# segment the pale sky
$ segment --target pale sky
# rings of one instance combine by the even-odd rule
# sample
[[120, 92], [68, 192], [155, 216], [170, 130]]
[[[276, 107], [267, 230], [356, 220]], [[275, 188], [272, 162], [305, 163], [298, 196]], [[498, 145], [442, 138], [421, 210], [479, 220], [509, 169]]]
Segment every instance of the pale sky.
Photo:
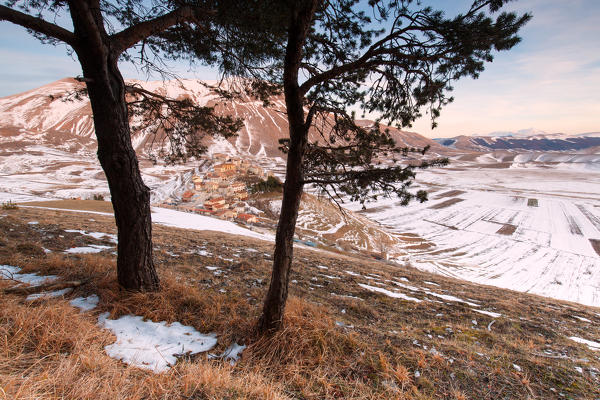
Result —
[[[523, 41], [510, 51], [496, 54], [494, 62], [488, 64], [478, 80], [466, 79], [454, 83], [454, 102], [443, 110], [436, 129], [432, 131], [426, 118], [416, 122], [412, 130], [429, 137], [449, 137], [461, 134], [484, 134], [496, 131], [514, 131], [531, 128], [552, 133], [561, 132], [570, 134], [600, 131], [600, 0], [518, 0], [509, 4], [509, 8], [533, 13], [533, 18], [521, 33]], [[5, 21], [0, 21], [0, 97], [22, 92], [65, 77], [81, 75], [81, 70], [76, 60], [67, 55], [65, 46], [42, 45], [23, 29]], [[452, 14], [469, 6], [470, 0], [430, 0], [425, 2]], [[191, 71], [185, 66], [179, 65], [174, 69], [185, 78], [214, 79], [217, 73], [207, 68]], [[122, 73], [127, 78], [145, 79], [131, 64], [122, 64]]]

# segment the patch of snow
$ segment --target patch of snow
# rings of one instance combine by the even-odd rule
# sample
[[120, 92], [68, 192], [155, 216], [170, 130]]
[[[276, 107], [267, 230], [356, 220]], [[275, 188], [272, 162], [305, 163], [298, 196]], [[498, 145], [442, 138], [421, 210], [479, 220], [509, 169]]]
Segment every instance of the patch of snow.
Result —
[[473, 309], [471, 310], [482, 314], [487, 315], [494, 318], [498, 318], [503, 315], [502, 314], [494, 312], [482, 310]]
[[361, 298], [356, 296], [348, 295], [336, 294], [338, 293], [331, 292], [330, 294], [333, 296], [347, 298], [355, 299], [358, 300], [363, 301], [365, 300]]
[[518, 365], [516, 364], [512, 364], [514, 369], [519, 372], [523, 371], [522, 370], [522, 368]]
[[93, 245], [89, 245], [91, 246], [80, 247], [76, 247], [65, 250], [66, 253], [77, 254], [89, 254], [98, 253], [104, 250], [113, 248], [111, 247], [113, 246]]
[[30, 225], [36, 225], [40, 223], [37, 221], [31, 221], [27, 223]]
[[394, 281], [390, 281], [394, 284], [400, 287], [413, 291], [419, 291], [422, 289], [413, 286], [404, 284], [399, 282]]
[[105, 237], [109, 238], [112, 242], [116, 244], [118, 242], [117, 235], [100, 232], [87, 232], [82, 230], [68, 229], [64, 231], [66, 232], [73, 233], [79, 233], [83, 235], [92, 237], [96, 239], [101, 239]]
[[246, 347], [246, 345], [240, 345], [235, 342], [230, 346], [228, 347], [220, 357], [221, 358], [225, 360], [229, 360], [231, 365], [233, 366], [239, 359], [242, 352]]
[[[19, 207], [26, 208], [30, 208], [43, 209], [57, 211], [63, 211], [81, 213], [86, 213], [100, 215], [112, 216], [115, 214], [111, 213], [94, 211], [84, 210], [68, 209], [58, 208], [39, 206], [33, 206], [19, 205]], [[42, 200], [46, 200], [48, 199], [44, 199]]]
[[596, 351], [600, 351], [600, 343], [581, 338], [573, 336], [572, 336], [568, 338], [578, 343], [584, 344], [588, 346], [591, 350]]
[[95, 294], [85, 297], [78, 297], [70, 301], [71, 305], [78, 308], [82, 311], [88, 311], [94, 309], [97, 305], [99, 301], [99, 297]]
[[253, 231], [239, 226], [231, 222], [205, 216], [157, 207], [152, 207], [152, 219], [153, 223], [174, 227], [186, 229], [205, 230], [209, 230], [247, 236], [264, 240], [272, 241], [275, 236], [262, 234]]
[[581, 321], [591, 323], [592, 321], [586, 318], [574, 315], [572, 317], [577, 319]]
[[31, 294], [26, 297], [26, 301], [31, 301], [41, 299], [49, 298], [53, 298], [65, 295], [72, 291], [72, 288], [67, 288], [59, 290], [50, 292], [43, 292], [39, 293]]
[[315, 266], [320, 269], [326, 270], [330, 269], [326, 266], [322, 265], [317, 265], [319, 266]]
[[99, 325], [111, 330], [118, 339], [114, 344], [105, 346], [106, 353], [111, 357], [121, 360], [126, 363], [141, 368], [151, 370], [156, 373], [166, 372], [177, 360], [177, 356], [188, 353], [193, 354], [208, 351], [216, 345], [217, 339], [214, 334], [205, 335], [201, 334], [192, 327], [175, 322], [169, 325], [165, 322], [144, 321], [141, 316], [126, 315], [114, 320], [108, 319], [109, 313], [105, 313], [99, 316]]
[[18, 272], [22, 269], [18, 267], [6, 265], [0, 265], [0, 278], [13, 280], [35, 286], [54, 281], [58, 279], [58, 276], [50, 275], [45, 276], [41, 276], [36, 273], [29, 273], [21, 274]]
[[373, 292], [377, 292], [393, 298], [398, 298], [410, 301], [419, 302], [423, 300], [412, 297], [406, 295], [402, 293], [394, 292], [391, 291], [383, 288], [376, 287], [364, 284], [358, 284], [358, 286]]
[[359, 276], [361, 275], [352, 271], [346, 270], [345, 272], [350, 275], [353, 276]]
[[214, 266], [206, 266], [207, 267], [204, 267], [210, 271], [215, 271], [219, 269], [218, 267]]
[[427, 294], [443, 299], [449, 301], [459, 302], [464, 303], [473, 307], [479, 307], [480, 305], [462, 299], [451, 295], [440, 294], [438, 293], [432, 292], [428, 290], [424, 290]]

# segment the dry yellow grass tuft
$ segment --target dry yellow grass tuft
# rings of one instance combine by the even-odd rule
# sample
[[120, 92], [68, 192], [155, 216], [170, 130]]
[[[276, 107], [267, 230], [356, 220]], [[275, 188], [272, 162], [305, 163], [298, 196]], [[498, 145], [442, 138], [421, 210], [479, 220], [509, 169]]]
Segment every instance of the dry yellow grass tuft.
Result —
[[0, 333], [5, 340], [0, 344], [0, 393], [8, 399], [141, 399], [155, 398], [166, 399], [213, 398], [286, 399], [276, 385], [269, 383], [263, 376], [252, 373], [236, 374], [231, 367], [220, 363], [210, 363], [205, 361], [180, 363], [168, 373], [157, 375], [124, 365], [108, 357], [102, 347], [113, 342], [111, 335], [97, 326], [93, 317], [80, 314], [63, 301], [57, 300], [46, 304], [26, 305], [18, 299], [4, 296], [0, 317]]

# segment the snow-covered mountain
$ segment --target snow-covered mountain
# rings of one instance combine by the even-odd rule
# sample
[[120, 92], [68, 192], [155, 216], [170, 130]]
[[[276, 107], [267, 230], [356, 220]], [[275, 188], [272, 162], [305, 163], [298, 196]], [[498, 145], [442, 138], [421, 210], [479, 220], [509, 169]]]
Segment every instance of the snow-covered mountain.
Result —
[[[23, 145], [43, 145], [70, 152], [93, 151], [95, 147], [94, 129], [91, 108], [86, 96], [78, 99], [67, 95], [83, 88], [83, 84], [72, 79], [66, 78], [32, 90], [0, 99], [0, 149], [4, 150], [8, 147], [23, 149]], [[150, 91], [172, 98], [189, 98], [198, 105], [216, 106], [216, 110], [222, 114], [243, 118], [244, 126], [238, 133], [237, 137], [217, 146], [219, 150], [243, 155], [266, 156], [281, 156], [278, 140], [287, 136], [287, 119], [284, 112], [284, 102], [282, 96], [274, 98], [271, 106], [266, 107], [259, 101], [248, 98], [234, 99], [226, 102], [219, 98], [207, 85], [215, 85], [217, 82], [204, 82], [196, 80], [163, 81], [127, 81]], [[444, 148], [433, 141], [415, 133], [403, 132], [390, 127], [393, 135], [399, 145], [403, 146], [422, 147], [429, 144], [435, 150], [443, 152]], [[133, 145], [141, 158], [145, 156], [151, 142], [150, 132], [133, 132]], [[313, 132], [311, 140], [319, 140]]]
[[576, 135], [568, 135], [560, 133], [554, 133], [550, 134], [542, 131], [530, 130], [525, 130], [516, 132], [495, 132], [489, 135], [473, 136], [467, 136], [463, 135], [451, 138], [443, 138], [433, 139], [440, 144], [456, 150], [486, 152], [500, 150], [548, 151], [581, 151], [600, 146], [600, 134], [596, 132], [587, 133]]
[[[73, 96], [84, 85], [74, 79], [66, 78], [32, 90], [0, 99], [0, 176], [2, 180], [2, 191], [9, 193], [5, 196], [15, 199], [28, 195], [62, 197], [89, 197], [93, 194], [109, 194], [105, 179], [96, 157], [96, 142], [91, 108], [86, 96]], [[254, 159], [272, 169], [282, 166], [284, 156], [279, 150], [279, 139], [287, 136], [288, 125], [282, 96], [272, 99], [272, 106], [266, 107], [256, 99], [244, 98], [225, 101], [208, 87], [217, 83], [194, 80], [178, 80], [174, 81], [128, 81], [147, 90], [172, 98], [189, 98], [198, 105], [214, 106], [218, 113], [242, 118], [245, 124], [236, 137], [229, 140], [210, 140], [208, 153], [226, 153]], [[132, 141], [140, 160], [145, 182], [158, 194], [164, 195], [165, 181], [181, 179], [181, 173], [201, 163], [199, 159], [182, 166], [151, 165], [148, 157], [153, 139], [152, 132], [132, 132]], [[399, 146], [422, 147], [430, 144], [433, 155], [452, 151], [423, 136], [390, 128]], [[319, 140], [318, 136], [312, 131], [310, 141]], [[367, 125], [372, 121], [361, 121]]]

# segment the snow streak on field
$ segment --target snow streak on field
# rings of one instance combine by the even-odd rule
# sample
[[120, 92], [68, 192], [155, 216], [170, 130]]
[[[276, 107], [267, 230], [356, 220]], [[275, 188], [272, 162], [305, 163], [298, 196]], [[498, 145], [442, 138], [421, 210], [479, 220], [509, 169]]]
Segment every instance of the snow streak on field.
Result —
[[409, 256], [399, 259], [421, 269], [472, 281], [596, 306], [600, 306], [600, 256], [597, 243], [600, 238], [600, 174], [559, 170], [517, 169], [496, 169], [490, 170], [468, 168], [464, 170], [421, 173], [419, 185], [431, 189], [430, 202], [400, 208], [393, 199], [382, 200], [364, 214], [376, 220], [403, 236], [406, 241], [404, 248]]

